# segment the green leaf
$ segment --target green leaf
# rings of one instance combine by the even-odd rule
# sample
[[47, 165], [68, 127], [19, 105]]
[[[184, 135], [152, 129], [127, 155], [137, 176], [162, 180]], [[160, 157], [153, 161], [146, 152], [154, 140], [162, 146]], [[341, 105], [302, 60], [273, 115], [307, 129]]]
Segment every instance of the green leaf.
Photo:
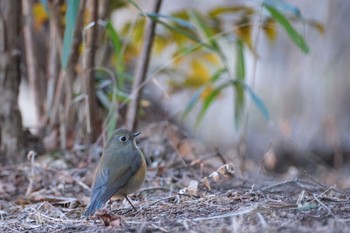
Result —
[[194, 93], [187, 104], [185, 108], [185, 110], [183, 114], [184, 119], [198, 102], [202, 93], [205, 89], [205, 87], [202, 87], [200, 88], [196, 91]]
[[131, 0], [127, 0], [130, 4], [134, 6], [140, 13], [143, 13], [143, 11], [140, 7], [135, 1]]
[[107, 138], [109, 139], [112, 135], [116, 128], [117, 124], [117, 120], [118, 114], [114, 114], [116, 113], [112, 114], [111, 113], [109, 120], [108, 118], [107, 127]]
[[180, 27], [172, 25], [163, 21], [160, 19], [159, 19], [158, 15], [154, 14], [146, 14], [149, 18], [153, 20], [171, 30], [175, 31], [188, 38], [194, 41], [194, 42], [202, 44], [202, 43], [197, 36], [193, 31], [187, 31]]
[[212, 29], [213, 28], [210, 28], [208, 23], [205, 23], [204, 18], [197, 12], [193, 10], [191, 11], [190, 12], [191, 20], [192, 20], [203, 35], [207, 42], [206, 43], [210, 45], [214, 51], [220, 54], [221, 54], [220, 48], [215, 40], [214, 41], [215, 35]]
[[239, 82], [234, 82], [233, 89], [234, 87], [235, 99], [234, 104], [235, 102], [234, 109], [235, 123], [236, 129], [238, 129], [241, 122], [242, 117], [244, 112], [245, 98], [244, 86]]
[[244, 50], [244, 44], [242, 40], [240, 39], [239, 38], [236, 42], [236, 47], [237, 51], [236, 58], [237, 58], [236, 65], [236, 78], [240, 80], [244, 80], [245, 78], [245, 67]]
[[270, 13], [275, 20], [283, 27], [288, 34], [292, 41], [306, 54], [309, 52], [309, 48], [302, 36], [292, 27], [288, 19], [279, 11], [272, 5], [270, 5], [265, 2], [264, 1], [263, 5]]
[[228, 72], [227, 68], [222, 68], [218, 70], [211, 76], [211, 77], [210, 81], [213, 83], [220, 78], [220, 77], [223, 73]]
[[248, 93], [252, 99], [252, 100], [262, 114], [265, 119], [268, 120], [269, 118], [269, 113], [266, 106], [265, 105], [262, 99], [256, 95], [254, 91], [247, 85], [244, 86]]
[[287, 13], [285, 12], [290, 13], [300, 18], [301, 16], [301, 11], [296, 7], [283, 0], [264, 0], [264, 2], [263, 3], [272, 7], [282, 12]]
[[117, 32], [114, 28], [111, 22], [112, 21], [108, 21], [106, 27], [107, 34], [110, 38], [113, 45], [116, 58], [117, 62], [117, 69], [118, 73], [120, 73], [124, 72], [125, 68], [122, 50], [122, 42], [120, 37]]
[[71, 1], [67, 1], [67, 11], [65, 17], [66, 25], [65, 29], [64, 36], [61, 61], [62, 67], [64, 69], [68, 68], [67, 67], [68, 60], [72, 49], [73, 39], [74, 35], [73, 35], [76, 24], [78, 12], [79, 10], [80, 0], [69, 0]]
[[195, 127], [198, 127], [199, 124], [210, 106], [215, 99], [220, 93], [223, 89], [231, 85], [231, 82], [226, 82], [215, 89], [208, 95], [204, 101], [201, 109], [198, 115], [196, 120]]
[[245, 98], [244, 86], [241, 84], [245, 82], [245, 70], [244, 49], [244, 45], [242, 40], [238, 39], [236, 43], [236, 48], [237, 52], [236, 57], [236, 81], [239, 81], [237, 82], [233, 82], [233, 87], [235, 95], [234, 108], [234, 113], [235, 125], [238, 130], [239, 126], [239, 125], [244, 112]]
[[169, 20], [181, 26], [190, 30], [194, 30], [195, 28], [193, 24], [183, 19], [179, 18], [169, 15], [165, 15], [153, 13], [150, 13], [146, 15], [150, 16], [148, 17], [164, 18]]

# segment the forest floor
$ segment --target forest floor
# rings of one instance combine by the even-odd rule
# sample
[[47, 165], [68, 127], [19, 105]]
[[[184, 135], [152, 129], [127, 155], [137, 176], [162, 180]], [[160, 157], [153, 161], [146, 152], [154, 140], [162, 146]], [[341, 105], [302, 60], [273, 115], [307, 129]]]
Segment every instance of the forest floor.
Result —
[[47, 156], [31, 156], [26, 163], [4, 166], [0, 170], [0, 232], [155, 232], [350, 232], [350, 191], [323, 184], [322, 180], [313, 178], [314, 176], [296, 173], [278, 177], [273, 177], [261, 174], [259, 166], [246, 172], [239, 172], [232, 163], [228, 162], [217, 152], [198, 157], [195, 147], [195, 142], [181, 136], [176, 131], [167, 129], [157, 138], [150, 138], [147, 131], [140, 140], [140, 146], [149, 156], [149, 166], [145, 183], [140, 191], [129, 196], [138, 210], [134, 211], [126, 200], [117, 200], [86, 220], [82, 215], [89, 201], [89, 194], [92, 174], [97, 160], [92, 157], [84, 159], [83, 154], [75, 153], [59, 157]]

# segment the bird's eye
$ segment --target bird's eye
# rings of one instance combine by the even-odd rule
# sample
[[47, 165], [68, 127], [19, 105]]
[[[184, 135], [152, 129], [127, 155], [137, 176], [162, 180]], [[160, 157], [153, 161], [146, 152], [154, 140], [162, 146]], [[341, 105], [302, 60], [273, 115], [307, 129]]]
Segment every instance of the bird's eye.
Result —
[[122, 136], [118, 139], [123, 142], [126, 141], [126, 137], [124, 136]]

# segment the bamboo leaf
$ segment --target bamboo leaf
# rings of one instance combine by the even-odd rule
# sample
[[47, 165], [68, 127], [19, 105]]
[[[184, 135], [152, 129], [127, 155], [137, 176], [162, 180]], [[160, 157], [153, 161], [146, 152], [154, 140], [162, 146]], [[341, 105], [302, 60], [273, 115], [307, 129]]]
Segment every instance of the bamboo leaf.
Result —
[[227, 6], [214, 8], [214, 9], [210, 11], [208, 15], [213, 18], [215, 18], [222, 14], [229, 13], [235, 13], [243, 11], [247, 14], [252, 14], [256, 11], [252, 8], [247, 6], [240, 5], [236, 5], [238, 6]]
[[309, 48], [302, 36], [292, 27], [288, 19], [279, 11], [272, 5], [267, 4], [266, 1], [263, 4], [264, 7], [269, 11], [271, 15], [285, 30], [291, 39], [303, 52], [307, 54], [309, 52]]
[[40, 2], [44, 8], [44, 9], [48, 15], [49, 13], [48, 0], [40, 0]]
[[189, 113], [198, 102], [202, 93], [205, 89], [205, 87], [201, 87], [203, 88], [200, 88], [196, 91], [194, 93], [187, 104], [184, 111], [183, 116], [184, 118], [188, 116]]
[[157, 18], [164, 18], [169, 20], [177, 24], [182, 27], [192, 30], [196, 29], [195, 28], [193, 24], [183, 19], [173, 16], [169, 15], [165, 15], [153, 13], [150, 13], [146, 16]]
[[236, 59], [237, 57], [236, 66], [236, 80], [239, 82], [233, 82], [234, 94], [235, 92], [234, 108], [235, 124], [236, 128], [239, 128], [239, 125], [241, 121], [242, 116], [243, 116], [245, 101], [245, 97], [244, 86], [240, 84], [245, 82], [245, 70], [244, 49], [244, 45], [242, 41], [243, 40], [237, 40], [236, 45], [237, 52]]
[[271, 19], [270, 17], [263, 21], [262, 25], [262, 29], [265, 34], [270, 41], [274, 41], [276, 39], [277, 33], [276, 21], [272, 18]]
[[239, 125], [241, 122], [242, 117], [244, 112], [245, 98], [245, 94], [243, 85], [240, 84], [240, 82], [234, 82], [235, 85], [233, 85], [235, 96], [234, 107], [235, 125], [238, 130], [239, 126]]
[[39, 30], [48, 19], [49, 15], [47, 7], [47, 1], [42, 0], [42, 1], [33, 4], [33, 10], [32, 8], [34, 19], [34, 24], [36, 29]]
[[106, 30], [108, 35], [110, 38], [114, 48], [115, 54], [117, 61], [117, 69], [118, 73], [120, 73], [124, 72], [124, 61], [122, 52], [122, 42], [120, 37], [116, 30], [114, 28], [111, 22], [112, 21], [108, 21], [106, 26]]
[[131, 0], [127, 0], [130, 4], [134, 6], [141, 14], [143, 11], [140, 7], [135, 1]]
[[208, 109], [211, 105], [212, 103], [220, 93], [223, 89], [231, 85], [231, 82], [226, 82], [213, 90], [206, 98], [203, 103], [202, 107], [198, 115], [196, 120], [195, 127], [199, 127], [198, 126]]
[[68, 60], [71, 52], [73, 41], [74, 34], [73, 36], [75, 26], [76, 24], [78, 12], [79, 8], [80, 0], [69, 0], [71, 1], [67, 1], [67, 11], [65, 16], [66, 26], [65, 28], [62, 52], [61, 64], [63, 69], [66, 69], [67, 67]]
[[284, 0], [264, 0], [264, 2], [263, 3], [273, 7], [274, 8], [280, 11], [285, 13], [289, 13], [299, 18], [301, 17], [301, 11], [296, 7], [290, 4]]
[[108, 118], [107, 127], [107, 138], [109, 139], [112, 135], [116, 128], [117, 124], [117, 122], [118, 114], [111, 114], [109, 120]]
[[223, 73], [227, 72], [227, 68], [222, 68], [218, 70], [211, 76], [210, 80], [212, 83], [219, 79]]
[[306, 21], [305, 19], [305, 23], [306, 23], [310, 26], [316, 29], [320, 34], [324, 34], [325, 32], [325, 30], [324, 25], [319, 22], [318, 22], [314, 20], [307, 19]]
[[246, 79], [245, 78], [245, 68], [244, 51], [244, 45], [242, 41], [243, 40], [237, 40], [236, 45], [237, 52], [236, 57], [237, 58], [236, 65], [236, 75], [237, 79], [242, 80]]
[[262, 114], [265, 119], [268, 120], [269, 118], [269, 113], [266, 106], [261, 98], [255, 94], [255, 92], [247, 85], [244, 86], [251, 98], [254, 103]]
[[184, 86], [187, 87], [193, 87], [197, 88], [206, 84], [210, 79], [210, 73], [207, 67], [204, 63], [197, 59], [192, 61], [188, 75], [184, 81]]
[[179, 27], [171, 25], [161, 20], [156, 16], [158, 15], [151, 14], [147, 14], [148, 17], [160, 24], [171, 30], [173, 30], [190, 39], [194, 41], [194, 42], [201, 43], [197, 36], [196, 37], [195, 33], [187, 31]]
[[251, 18], [246, 16], [245, 17], [241, 17], [243, 18], [235, 25], [235, 33], [240, 39], [242, 41], [253, 51], [254, 51], [252, 40], [252, 25]]
[[205, 23], [204, 18], [197, 12], [193, 10], [191, 11], [190, 12], [190, 16], [192, 20], [203, 35], [207, 42], [206, 43], [210, 45], [214, 51], [220, 54], [221, 52], [219, 47], [216, 41], [214, 40], [215, 36], [214, 31], [210, 28], [208, 23]]

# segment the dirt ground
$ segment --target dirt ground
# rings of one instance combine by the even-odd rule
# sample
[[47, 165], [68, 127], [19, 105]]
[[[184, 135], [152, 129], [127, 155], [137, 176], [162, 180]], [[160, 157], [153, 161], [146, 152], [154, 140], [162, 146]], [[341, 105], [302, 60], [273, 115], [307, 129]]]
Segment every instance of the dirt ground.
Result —
[[73, 153], [65, 155], [30, 156], [26, 163], [0, 167], [0, 232], [204, 232], [350, 232], [350, 191], [324, 184], [324, 176], [307, 175], [297, 172], [278, 177], [268, 176], [259, 170], [259, 166], [246, 172], [240, 172], [232, 163], [228, 162], [217, 152], [205, 155], [198, 155], [193, 142], [172, 131], [164, 131], [166, 135], [152, 139], [146, 132], [139, 142], [140, 146], [148, 155], [148, 169], [146, 181], [141, 190], [130, 197], [137, 209], [133, 210], [126, 200], [114, 200], [94, 216], [84, 219], [82, 215], [89, 200], [89, 188], [94, 167], [97, 159], [92, 156], [87, 158], [86, 153]]

